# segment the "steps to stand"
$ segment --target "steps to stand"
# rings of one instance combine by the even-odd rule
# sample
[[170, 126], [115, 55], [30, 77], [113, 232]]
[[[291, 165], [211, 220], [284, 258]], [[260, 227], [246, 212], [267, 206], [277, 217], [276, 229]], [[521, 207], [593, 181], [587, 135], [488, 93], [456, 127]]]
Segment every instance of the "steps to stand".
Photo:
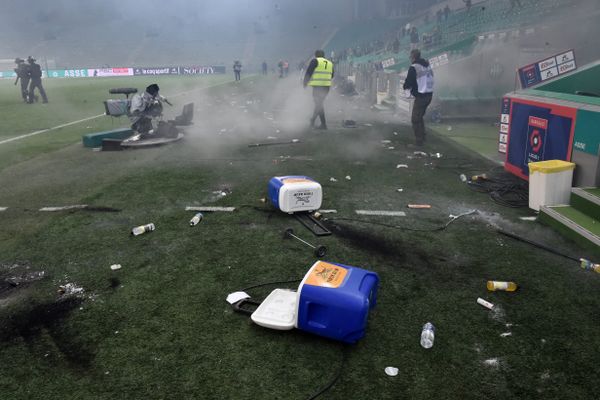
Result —
[[540, 209], [540, 221], [552, 227], [565, 236], [585, 247], [598, 249], [600, 246], [600, 188], [574, 188], [571, 190], [570, 205], [548, 206], [542, 206]]

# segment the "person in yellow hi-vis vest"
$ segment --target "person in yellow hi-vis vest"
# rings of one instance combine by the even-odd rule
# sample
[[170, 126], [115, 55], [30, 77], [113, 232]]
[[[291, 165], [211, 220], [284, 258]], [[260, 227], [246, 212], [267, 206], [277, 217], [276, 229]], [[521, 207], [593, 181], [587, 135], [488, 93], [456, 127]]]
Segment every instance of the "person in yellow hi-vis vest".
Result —
[[305, 74], [303, 83], [304, 87], [309, 86], [313, 86], [313, 97], [315, 104], [314, 112], [310, 120], [310, 125], [312, 129], [318, 116], [321, 123], [319, 129], [327, 130], [324, 106], [324, 102], [329, 92], [334, 74], [334, 67], [332, 62], [324, 57], [326, 55], [322, 49], [315, 52], [315, 58], [311, 60]]

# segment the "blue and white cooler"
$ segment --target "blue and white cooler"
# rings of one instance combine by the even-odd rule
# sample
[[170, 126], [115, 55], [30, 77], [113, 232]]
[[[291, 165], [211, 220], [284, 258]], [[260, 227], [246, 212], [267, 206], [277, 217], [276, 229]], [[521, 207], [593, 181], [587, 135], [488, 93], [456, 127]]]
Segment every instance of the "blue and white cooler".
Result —
[[348, 343], [354, 343], [364, 337], [370, 310], [375, 307], [379, 278], [376, 273], [359, 268], [340, 264], [317, 261], [306, 274], [300, 284], [297, 292], [283, 289], [276, 289], [265, 299], [250, 317], [257, 325], [280, 330], [290, 330], [296, 328], [322, 336]]
[[286, 213], [292, 213], [318, 210], [321, 206], [323, 194], [321, 185], [310, 177], [304, 176], [281, 176], [270, 179], [268, 186], [268, 197], [271, 203], [277, 208]]

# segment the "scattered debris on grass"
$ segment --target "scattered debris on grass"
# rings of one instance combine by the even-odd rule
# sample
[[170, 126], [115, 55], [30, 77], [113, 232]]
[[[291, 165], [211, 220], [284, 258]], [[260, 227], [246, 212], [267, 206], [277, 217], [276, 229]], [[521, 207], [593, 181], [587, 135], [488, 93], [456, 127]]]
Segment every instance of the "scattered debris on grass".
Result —
[[416, 156], [420, 156], [427, 157], [427, 153], [426, 153], [422, 151], [415, 151], [412, 153]]
[[38, 211], [43, 212], [71, 211], [78, 210], [90, 211], [107, 212], [120, 212], [121, 210], [116, 208], [101, 206], [79, 205], [69, 205], [71, 206], [49, 207], [44, 207], [39, 209]]
[[501, 334], [500, 333], [500, 337], [505, 337], [512, 336], [512, 332], [505, 332]]
[[407, 207], [411, 209], [431, 209], [431, 205], [427, 204], [408, 204]]
[[275, 142], [259, 143], [249, 144], [248, 147], [261, 147], [270, 146], [281, 145], [292, 144], [296, 144], [301, 142], [300, 139], [291, 139], [293, 140], [282, 142]]
[[499, 322], [503, 322], [505, 319], [506, 314], [501, 306], [497, 304], [492, 310], [492, 313], [490, 313], [490, 317], [494, 320]]
[[535, 221], [537, 220], [537, 216], [530, 216], [528, 217], [521, 217], [518, 219], [525, 221]]
[[114, 264], [110, 266], [110, 269], [114, 271], [118, 270], [122, 268], [121, 264]]
[[79, 287], [74, 283], [66, 283], [68, 284], [60, 285], [57, 291], [61, 296], [79, 296], [83, 295], [84, 291], [83, 287]]
[[403, 188], [399, 188], [398, 187], [397, 192], [403, 192]]
[[229, 304], [233, 304], [241, 300], [246, 299], [251, 297], [247, 294], [248, 293], [241, 291], [237, 291], [239, 292], [234, 292], [229, 294], [226, 299], [226, 300]]
[[335, 213], [337, 213], [337, 210], [333, 209], [321, 209], [318, 211], [322, 214]]
[[490, 310], [493, 310], [494, 306], [493, 304], [481, 298], [478, 298], [477, 301], [477, 303]]
[[83, 209], [87, 207], [87, 205], [70, 205], [70, 206], [50, 207], [43, 207], [39, 209], [39, 211], [46, 212], [51, 212], [68, 210], [77, 209]]
[[337, 179], [333, 177], [330, 177], [330, 182], [337, 182]]
[[390, 216], [405, 217], [406, 213], [402, 211], [395, 211], [373, 210], [355, 210], [355, 213], [359, 215], [378, 216]]
[[197, 225], [203, 218], [203, 214], [199, 212], [198, 213], [194, 215], [194, 217], [190, 220], [189, 225], [192, 227]]
[[483, 364], [489, 367], [498, 368], [500, 365], [500, 360], [497, 358], [491, 358], [483, 361]]
[[408, 165], [406, 164], [398, 164], [396, 167], [396, 169], [404, 168], [408, 168]]
[[399, 369], [395, 367], [391, 367], [391, 366], [385, 368], [385, 373], [389, 376], [397, 376], [399, 371]]
[[381, 143], [384, 144], [390, 144], [391, 142], [391, 140], [381, 140]]
[[[189, 211], [208, 212], [231, 212], [235, 211], [236, 207], [222, 207], [202, 206], [186, 206], [185, 211]], [[265, 198], [263, 202], [267, 201], [266, 200]]]
[[45, 271], [33, 271], [29, 272], [25, 272], [18, 275], [11, 276], [4, 279], [5, 282], [14, 287], [17, 287], [21, 285], [43, 279], [45, 275]]
[[133, 228], [131, 232], [132, 235], [137, 236], [145, 233], [154, 231], [156, 229], [154, 223], [149, 223], [149, 224], [138, 226]]
[[545, 380], [549, 379], [550, 378], [550, 374], [548, 370], [546, 370], [541, 374], [540, 379]]
[[6, 211], [8, 208], [9, 207], [0, 207], [0, 212]]
[[348, 175], [344, 178], [347, 180], [351, 180], [352, 179], [350, 175]]
[[342, 125], [343, 127], [348, 128], [356, 128], [357, 126], [357, 125], [356, 121], [352, 120], [343, 120]]

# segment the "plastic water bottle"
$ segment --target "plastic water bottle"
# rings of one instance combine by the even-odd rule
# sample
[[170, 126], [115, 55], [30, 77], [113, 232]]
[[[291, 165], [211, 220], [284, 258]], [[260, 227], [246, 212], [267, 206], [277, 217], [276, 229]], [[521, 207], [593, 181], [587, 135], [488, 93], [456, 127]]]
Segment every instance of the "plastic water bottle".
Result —
[[133, 228], [131, 233], [135, 236], [137, 236], [142, 234], [146, 232], [154, 231], [155, 229], [155, 225], [152, 223], [148, 223], [150, 224], [143, 225]]
[[424, 325], [422, 330], [420, 343], [422, 347], [428, 349], [432, 347], [434, 342], [435, 332], [435, 328], [433, 324], [429, 322]]
[[516, 283], [512, 282], [496, 281], [487, 281], [487, 289], [490, 291], [507, 291], [511, 292], [515, 291], [518, 287]]
[[197, 213], [190, 221], [189, 223], [191, 227], [192, 227], [198, 224], [203, 218], [203, 214], [201, 213]]

